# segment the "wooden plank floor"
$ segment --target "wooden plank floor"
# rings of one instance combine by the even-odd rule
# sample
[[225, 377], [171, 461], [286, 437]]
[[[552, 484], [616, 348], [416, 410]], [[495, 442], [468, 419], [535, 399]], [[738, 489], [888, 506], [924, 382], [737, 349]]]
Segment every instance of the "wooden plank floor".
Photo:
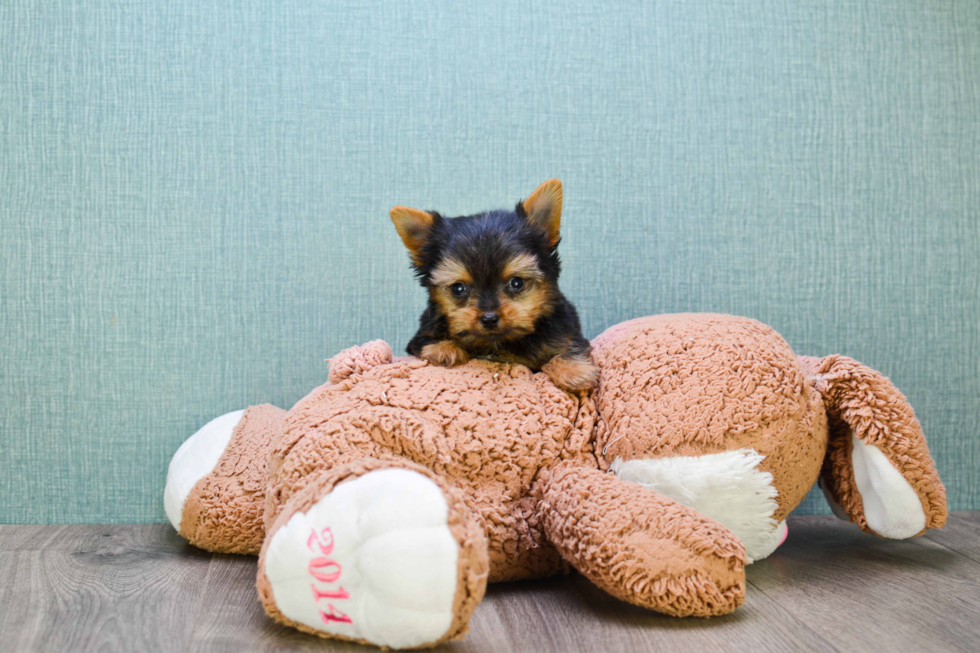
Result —
[[[908, 541], [883, 541], [830, 517], [791, 517], [788, 542], [771, 557], [748, 568], [748, 597], [744, 606], [729, 616], [711, 619], [674, 619], [636, 608], [609, 597], [577, 575], [544, 580], [491, 586], [473, 618], [468, 638], [440, 649], [453, 652], [506, 651], [788, 651], [980, 651], [980, 512], [954, 514], [944, 529]], [[254, 586], [255, 558], [210, 554], [187, 545], [168, 525], [130, 525], [122, 526], [0, 526], [0, 651], [184, 651], [373, 650], [365, 647], [326, 641], [277, 625], [267, 619], [256, 598]]]

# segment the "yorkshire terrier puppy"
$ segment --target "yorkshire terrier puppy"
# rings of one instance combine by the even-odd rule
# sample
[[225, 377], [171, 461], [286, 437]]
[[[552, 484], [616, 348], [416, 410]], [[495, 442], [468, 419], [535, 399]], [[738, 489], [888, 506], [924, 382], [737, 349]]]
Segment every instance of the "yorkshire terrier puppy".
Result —
[[440, 366], [453, 367], [475, 357], [501, 362], [522, 364], [536, 371], [543, 371], [559, 386], [571, 392], [595, 387], [599, 369], [590, 361], [590, 343], [583, 337], [576, 309], [558, 289], [560, 263], [557, 251], [562, 203], [562, 185], [555, 178], [544, 183], [511, 211], [500, 210], [446, 219], [437, 213], [399, 206], [391, 209], [391, 218], [411, 257], [413, 269], [429, 296], [418, 331], [407, 345], [407, 352]]

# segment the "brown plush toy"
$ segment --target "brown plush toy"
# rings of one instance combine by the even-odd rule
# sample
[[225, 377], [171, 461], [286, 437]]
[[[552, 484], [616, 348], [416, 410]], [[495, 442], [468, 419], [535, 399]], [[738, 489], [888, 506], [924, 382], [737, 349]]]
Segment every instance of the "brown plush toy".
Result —
[[525, 367], [476, 360], [456, 369], [437, 368], [415, 358], [397, 359], [381, 340], [344, 351], [331, 361], [329, 383], [314, 390], [288, 412], [265, 404], [217, 418], [183, 444], [170, 465], [165, 498], [168, 517], [184, 538], [208, 551], [259, 554], [258, 589], [263, 606], [274, 619], [309, 633], [396, 648], [429, 647], [462, 635], [489, 582], [542, 577], [575, 569], [617, 598], [670, 615], [721, 615], [736, 609], [745, 599], [745, 564], [769, 555], [785, 536], [785, 519], [818, 478], [836, 514], [879, 536], [903, 539], [943, 525], [946, 515], [945, 495], [919, 425], [903, 395], [882, 375], [846, 357], [798, 358], [778, 334], [756, 321], [732, 316], [691, 314], [638, 319], [612, 327], [593, 341], [594, 359], [602, 370], [598, 390], [571, 396]]

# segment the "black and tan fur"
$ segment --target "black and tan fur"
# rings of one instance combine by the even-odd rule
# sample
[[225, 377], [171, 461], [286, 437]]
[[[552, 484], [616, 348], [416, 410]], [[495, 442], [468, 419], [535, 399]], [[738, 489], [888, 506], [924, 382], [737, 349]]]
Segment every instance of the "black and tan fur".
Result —
[[429, 298], [417, 332], [407, 345], [407, 352], [441, 366], [460, 365], [475, 357], [523, 365], [546, 372], [558, 386], [573, 391], [594, 387], [598, 370], [591, 361], [589, 344], [582, 334], [577, 312], [557, 287], [561, 264], [557, 253], [562, 205], [562, 189], [559, 180], [548, 180], [511, 211], [501, 210], [447, 219], [435, 212], [399, 207], [391, 209], [391, 218], [412, 259], [412, 265]]

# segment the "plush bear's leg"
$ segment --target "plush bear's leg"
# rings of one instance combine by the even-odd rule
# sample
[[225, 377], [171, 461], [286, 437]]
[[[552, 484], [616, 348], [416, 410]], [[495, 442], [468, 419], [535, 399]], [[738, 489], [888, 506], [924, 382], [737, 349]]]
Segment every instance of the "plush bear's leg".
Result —
[[746, 557], [742, 544], [730, 531], [713, 520], [662, 495], [599, 470], [561, 463], [543, 484], [540, 508], [548, 538], [571, 564], [598, 586], [619, 599], [674, 616], [711, 616], [729, 613], [744, 602]]
[[269, 446], [281, 429], [287, 411], [265, 404], [226, 414], [211, 421], [183, 443], [174, 456], [169, 468], [164, 498], [168, 518], [181, 535], [196, 546], [221, 553], [255, 554], [259, 552], [264, 534], [263, 518]]
[[945, 490], [939, 478], [920, 425], [905, 397], [888, 379], [878, 372], [848, 357], [835, 355], [822, 358], [800, 357], [808, 378], [821, 394], [828, 414], [830, 435], [827, 454], [821, 475], [820, 486], [837, 515], [857, 523], [861, 529], [888, 538], [901, 539], [920, 534], [929, 528], [939, 528], [945, 523], [947, 514]]
[[387, 459], [362, 458], [320, 473], [316, 480], [290, 499], [269, 530], [260, 554], [257, 586], [265, 609], [276, 620], [317, 635], [395, 648], [427, 647], [464, 635], [471, 615], [484, 594], [489, 568], [486, 538], [480, 515], [464, 503], [463, 494], [423, 467], [394, 457]]

